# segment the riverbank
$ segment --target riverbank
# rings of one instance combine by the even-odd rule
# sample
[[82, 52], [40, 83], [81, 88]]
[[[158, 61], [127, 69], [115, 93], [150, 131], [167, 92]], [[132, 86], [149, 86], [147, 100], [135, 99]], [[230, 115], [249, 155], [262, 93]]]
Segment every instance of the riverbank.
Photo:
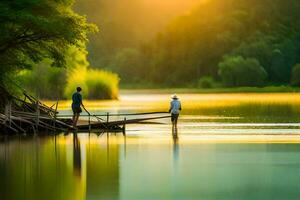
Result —
[[208, 89], [200, 88], [146, 88], [133, 88], [121, 87], [120, 93], [122, 94], [141, 93], [172, 93], [201, 93], [205, 94], [206, 93], [210, 94], [215, 93], [298, 93], [300, 92], [300, 88], [293, 87], [287, 86], [267, 86], [269, 87], [264, 87], [260, 88], [256, 87], [248, 87], [226, 88], [212, 88]]

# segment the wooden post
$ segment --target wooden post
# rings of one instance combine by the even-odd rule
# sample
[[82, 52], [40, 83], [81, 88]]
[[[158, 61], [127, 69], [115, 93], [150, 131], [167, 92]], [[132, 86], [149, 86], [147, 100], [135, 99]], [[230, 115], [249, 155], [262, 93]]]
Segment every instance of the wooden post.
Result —
[[123, 131], [123, 136], [126, 136], [126, 117], [124, 118]]
[[57, 113], [58, 105], [59, 101], [57, 101], [54, 114], [54, 129], [56, 132], [56, 125]]
[[89, 134], [91, 131], [91, 117], [89, 113]]
[[109, 129], [109, 113], [107, 112], [106, 120], [107, 124], [106, 128]]

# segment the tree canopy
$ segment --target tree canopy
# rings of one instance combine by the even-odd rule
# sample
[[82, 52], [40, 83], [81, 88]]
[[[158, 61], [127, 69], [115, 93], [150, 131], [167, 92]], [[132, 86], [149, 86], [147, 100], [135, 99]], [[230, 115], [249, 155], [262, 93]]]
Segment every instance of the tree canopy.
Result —
[[70, 46], [74, 46], [81, 48], [81, 44], [87, 42], [87, 33], [92, 32], [97, 30], [96, 26], [87, 23], [85, 17], [79, 15], [72, 11], [73, 0], [1, 0], [0, 4], [0, 70], [1, 74], [0, 79], [0, 84], [2, 84], [7, 74], [31, 67], [34, 63], [38, 63], [46, 59], [51, 60], [53, 66], [64, 67], [66, 63], [65, 55]]
[[107, 68], [115, 58], [116, 54], [124, 48], [135, 48], [139, 46], [141, 42], [146, 42], [153, 38], [158, 32], [163, 30], [170, 20], [190, 10], [191, 8], [203, 0], [77, 0], [73, 8], [80, 13], [86, 15], [89, 20], [98, 25], [101, 29], [101, 33], [91, 35], [88, 47], [89, 52], [89, 60], [92, 66], [98, 67]]
[[[233, 57], [237, 57], [241, 56], [245, 59], [255, 59], [262, 68], [267, 72], [268, 78], [264, 83], [273, 85], [282, 84], [289, 84], [291, 76], [292, 67], [300, 61], [300, 2], [296, 0], [210, 0], [204, 2], [188, 14], [181, 16], [170, 22], [168, 26], [151, 41], [140, 44], [137, 54], [138, 59], [131, 57], [118, 56], [107, 66], [119, 73], [124, 82], [139, 81], [147, 81], [162, 85], [175, 86], [184, 86], [188, 84], [195, 84], [202, 77], [210, 76], [217, 80], [222, 80], [218, 73], [220, 64], [229, 56]], [[131, 76], [134, 68], [135, 76], [129, 79], [128, 76]], [[132, 69], [127, 72], [126, 69]]]
[[238, 57], [226, 57], [223, 62], [222, 61], [219, 65], [219, 74], [221, 78], [224, 85], [225, 86], [233, 87], [236, 86], [262, 86], [267, 78], [267, 73], [257, 60], [253, 58], [249, 58], [245, 59], [240, 56], [236, 56]]
[[[77, 4], [73, 5], [73, 0], [2, 0], [0, 4], [0, 70], [1, 74], [0, 83], [4, 82], [3, 77], [9, 73], [29, 68], [35, 64], [45, 60], [50, 61], [52, 66], [64, 66], [68, 63], [73, 66], [72, 59], [68, 61], [70, 47], [84, 48], [87, 40], [87, 33], [96, 31], [96, 27], [86, 22], [86, 18], [77, 14], [72, 10], [73, 6], [77, 11], [87, 14], [89, 19], [96, 20], [96, 24], [103, 25], [101, 34], [94, 35], [91, 39], [94, 43], [89, 46], [89, 60], [92, 64], [92, 68], [104, 68], [119, 74], [121, 78], [121, 83], [137, 84], [141, 83], [150, 85], [171, 86], [180, 87], [201, 85], [205, 87], [219, 85], [221, 81], [224, 86], [253, 86], [278, 85], [296, 83], [298, 69], [293, 67], [300, 63], [300, 0], [203, 0], [187, 0], [182, 9], [178, 6], [171, 9], [173, 14], [164, 7], [162, 1], [123, 0], [117, 5], [115, 1], [97, 0], [78, 0]], [[224, 81], [230, 71], [230, 76], [239, 76], [244, 71], [252, 74], [247, 79], [235, 84]], [[153, 11], [148, 8], [150, 4], [160, 5], [164, 17], [159, 21], [159, 15], [149, 15]], [[197, 3], [201, 3], [190, 12], [182, 16], [183, 11]], [[167, 0], [180, 6], [179, 0]], [[170, 19], [178, 14], [182, 15], [167, 23]], [[100, 75], [89, 68], [89, 72]], [[155, 37], [154, 32], [161, 30]]]

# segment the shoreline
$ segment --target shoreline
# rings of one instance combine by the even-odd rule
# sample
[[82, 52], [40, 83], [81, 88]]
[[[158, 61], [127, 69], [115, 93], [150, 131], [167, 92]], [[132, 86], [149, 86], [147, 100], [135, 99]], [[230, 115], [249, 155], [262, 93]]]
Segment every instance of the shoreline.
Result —
[[120, 87], [120, 93], [118, 94], [147, 93], [155, 93], [159, 94], [166, 93], [181, 93], [208, 94], [220, 94], [225, 93], [223, 94], [234, 93], [300, 93], [300, 88], [284, 86], [270, 86], [268, 87], [259, 88], [255, 87], [249, 87], [227, 88], [213, 88], [209, 89], [195, 88], [124, 88]]

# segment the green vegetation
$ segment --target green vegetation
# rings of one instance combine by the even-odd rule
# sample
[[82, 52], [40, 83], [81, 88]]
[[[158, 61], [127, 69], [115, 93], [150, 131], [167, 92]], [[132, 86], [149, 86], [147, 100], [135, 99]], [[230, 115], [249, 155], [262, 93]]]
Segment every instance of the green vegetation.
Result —
[[[91, 61], [101, 63], [100, 65], [119, 74], [121, 78], [121, 84], [128, 85], [142, 84], [149, 85], [153, 84], [164, 87], [174, 87], [199, 86], [199, 80], [203, 77], [210, 77], [225, 86], [237, 87], [242, 86], [290, 85], [292, 69], [300, 60], [300, 27], [298, 22], [300, 17], [299, 11], [300, 7], [300, 2], [296, 0], [214, 0], [204, 1], [198, 0], [199, 5], [190, 12], [171, 21], [164, 30], [157, 34], [152, 40], [150, 36], [142, 39], [134, 34], [128, 34], [122, 31], [110, 29], [101, 36], [103, 40], [94, 39], [91, 49]], [[103, 20], [98, 22], [114, 22], [117, 27], [117, 18], [111, 18], [108, 13], [115, 14], [107, 8], [110, 3], [104, 3], [107, 7], [103, 6]], [[78, 5], [78, 9], [92, 19], [97, 19], [97, 14], [89, 15], [91, 8], [81, 8]], [[130, 20], [134, 23], [141, 19], [136, 16], [137, 20], [127, 18], [129, 25], [124, 30], [135, 30]], [[234, 70], [229, 67], [230, 58], [238, 60]], [[240, 78], [237, 83], [226, 81], [230, 76]], [[99, 49], [111, 50], [108, 56], [105, 52], [100, 56]], [[102, 0], [88, 0], [94, 3], [108, 1]], [[135, 0], [122, 0], [123, 3], [127, 2], [135, 3]], [[227, 73], [234, 73], [229, 75], [224, 72], [223, 65], [226, 65]], [[108, 37], [117, 44], [107, 43]], [[131, 38], [129, 43], [125, 42], [127, 37]], [[95, 61], [97, 55], [102, 61]], [[140, 16], [145, 16], [140, 13], [134, 13]], [[160, 29], [156, 28], [152, 33]]]
[[222, 61], [219, 65], [219, 74], [222, 79], [223, 85], [226, 86], [230, 87], [253, 86], [262, 86], [267, 78], [267, 74], [263, 67], [260, 64], [258, 60], [251, 58], [244, 59], [243, 57], [239, 56], [235, 57], [226, 57], [223, 62]]
[[62, 98], [66, 94], [70, 95], [71, 86], [73, 93], [77, 86], [82, 86], [89, 98], [117, 98], [118, 88], [118, 77], [114, 74], [102, 71], [89, 70], [89, 65], [87, 58], [86, 44], [88, 41], [87, 34], [93, 32], [97, 32], [97, 26], [87, 23], [85, 17], [76, 14], [72, 9], [74, 1], [72, 0], [53, 1], [47, 0], [21, 0], [11, 1], [5, 0], [0, 2], [0, 16], [1, 20], [0, 27], [0, 70], [1, 74], [0, 79], [0, 88], [5, 91], [14, 92], [15, 88], [15, 81], [19, 79], [19, 85], [23, 88], [41, 98], [54, 99]]
[[[222, 67], [226, 61], [226, 56], [243, 57], [248, 64], [244, 63], [236, 63], [237, 68], [243, 68], [240, 73], [245, 73], [251, 68], [251, 77], [246, 74], [243, 75], [243, 82], [232, 84], [225, 82], [225, 86], [256, 86], [256, 84], [263, 85], [263, 80], [265, 79], [264, 70], [268, 73], [268, 78], [266, 84], [288, 84], [290, 81], [290, 75], [292, 67], [299, 61], [300, 39], [300, 27], [297, 22], [300, 17], [299, 10], [300, 6], [300, 2], [296, 0], [285, 1], [283, 0], [221, 0], [210, 0], [200, 6], [188, 15], [180, 17], [172, 22], [162, 34], [158, 35], [154, 41], [141, 49], [145, 58], [143, 68], [148, 69], [147, 78], [149, 81], [153, 81], [172, 86], [179, 86], [187, 83], [196, 81], [202, 76], [211, 76], [218, 80], [225, 78], [219, 76], [218, 71], [223, 71]], [[255, 73], [260, 76], [258, 81]], [[136, 68], [140, 67], [139, 63]]]
[[75, 69], [68, 78], [67, 81], [67, 85], [65, 91], [65, 97], [68, 98], [74, 93], [74, 87], [75, 89], [78, 85], [82, 86], [83, 90], [83, 95], [89, 99], [117, 99], [118, 97], [118, 87], [119, 79], [117, 75], [113, 73], [105, 71], [95, 70], [90, 70], [84, 69], [78, 68], [80, 69]]
[[292, 71], [291, 85], [294, 86], [299, 87], [300, 85], [300, 64], [296, 64], [298, 65], [295, 65]]
[[[116, 55], [123, 51], [123, 49], [136, 49], [143, 43], [147, 42], [153, 38], [158, 32], [163, 30], [166, 25], [174, 18], [187, 12], [200, 2], [201, 0], [117, 0], [76, 0], [75, 6], [75, 10], [82, 14], [87, 16], [88, 19], [99, 26], [101, 30], [99, 34], [91, 35], [88, 47], [89, 53], [89, 60], [92, 66], [112, 69], [113, 67]], [[124, 79], [124, 73], [120, 73]], [[126, 71], [126, 67], [122, 70]]]
[[0, 17], [1, 21], [0, 26], [0, 57], [1, 73], [0, 84], [4, 85], [3, 81], [6, 75], [8, 75], [22, 69], [28, 69], [35, 63], [39, 63], [45, 59], [50, 59], [53, 66], [62, 67], [66, 66], [65, 53], [67, 47], [75, 45], [79, 47], [78, 43], [85, 43], [87, 40], [87, 33], [96, 31], [96, 27], [87, 23], [85, 18], [73, 12], [71, 8], [73, 1], [71, 0], [54, 1], [46, 0], [18, 0], [14, 1], [8, 0], [4, 0], [0, 2]]
[[[281, 86], [300, 86], [299, 70], [300, 56], [300, 26], [298, 22], [300, 18], [300, 2], [296, 0], [184, 0], [152, 0], [121, 0], [117, 5], [114, 1], [102, 0], [79, 0], [73, 5], [73, 0], [52, 1], [48, 0], [21, 0], [11, 1], [5, 0], [0, 2], [0, 63], [1, 67], [0, 88], [11, 88], [12, 84], [7, 80], [16, 78], [19, 74], [20, 85], [41, 98], [54, 99], [69, 96], [78, 85], [82, 87], [87, 98], [116, 98], [118, 92], [119, 74], [122, 87], [143, 88], [147, 87], [162, 88], [202, 88], [214, 90], [216, 88], [230, 87], [233, 92], [234, 87], [252, 87]], [[91, 43], [88, 44], [88, 33], [98, 31], [95, 26], [86, 22], [86, 18], [74, 12], [73, 8], [101, 27], [101, 32], [90, 36]]]
[[89, 70], [87, 74], [90, 76], [86, 78], [87, 84], [89, 91], [88, 99], [117, 99], [118, 97], [118, 91], [119, 77], [115, 74], [110, 72], [97, 70]]
[[63, 68], [57, 68], [51, 67], [50, 61], [41, 63], [33, 66], [32, 70], [24, 70], [16, 77], [19, 79], [19, 83], [28, 91], [36, 95], [40, 98], [47, 99], [53, 99], [70, 98], [78, 86], [82, 87], [84, 97], [91, 99], [114, 99], [118, 98], [118, 87], [119, 79], [117, 75], [106, 71], [89, 69], [89, 64], [86, 59], [87, 53], [83, 48], [79, 49], [75, 47], [71, 47], [66, 53], [66, 65], [69, 67]]
[[201, 77], [198, 82], [198, 87], [206, 89], [212, 88], [216, 87], [216, 83], [215, 81], [212, 77], [208, 76], [203, 76], [205, 77]]
[[22, 70], [15, 79], [18, 79], [21, 86], [33, 94], [37, 95], [40, 98], [57, 99], [58, 99], [63, 96], [64, 92], [64, 87], [62, 86], [66, 84], [66, 75], [65, 71], [67, 71], [63, 68], [55, 68], [50, 66], [50, 61], [47, 62], [45, 61], [41, 63], [33, 66], [31, 70]]

